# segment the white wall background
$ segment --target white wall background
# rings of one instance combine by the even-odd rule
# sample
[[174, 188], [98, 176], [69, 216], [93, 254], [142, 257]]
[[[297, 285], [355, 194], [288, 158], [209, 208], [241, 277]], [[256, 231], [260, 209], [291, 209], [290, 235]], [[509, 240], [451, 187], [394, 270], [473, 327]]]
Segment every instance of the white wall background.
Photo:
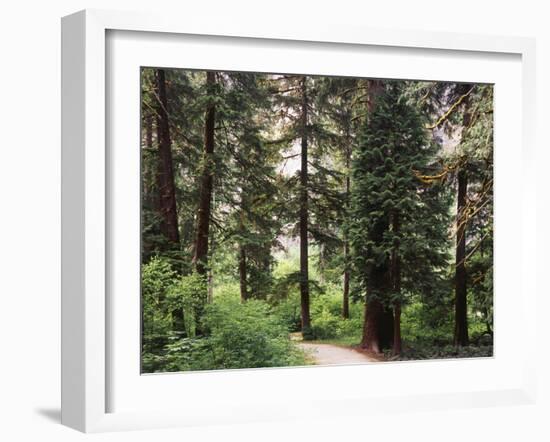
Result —
[[540, 305], [532, 309], [538, 316], [540, 335], [540, 406], [516, 407], [371, 416], [361, 419], [297, 422], [179, 430], [166, 430], [86, 436], [59, 425], [60, 309], [60, 17], [83, 8], [104, 8], [134, 10], [164, 10], [181, 14], [213, 14], [230, 18], [242, 13], [252, 20], [311, 20], [381, 27], [529, 36], [537, 37], [539, 157], [537, 175], [529, 178], [539, 193], [539, 274], [546, 274], [545, 251], [549, 246], [547, 198], [549, 158], [545, 130], [549, 121], [550, 43], [549, 16], [541, 0], [502, 1], [456, 0], [449, 2], [425, 0], [362, 1], [340, 0], [310, 2], [295, 0], [277, 0], [249, 2], [238, 0], [180, 1], [108, 0], [20, 0], [3, 3], [0, 17], [0, 216], [0, 441], [32, 440], [79, 441], [89, 437], [99, 441], [148, 441], [152, 439], [188, 441], [249, 440], [366, 440], [370, 439], [440, 441], [516, 440], [537, 441], [550, 440], [550, 430], [546, 424], [550, 415], [549, 360], [549, 325], [542, 312], [550, 310], [545, 282], [539, 281]]

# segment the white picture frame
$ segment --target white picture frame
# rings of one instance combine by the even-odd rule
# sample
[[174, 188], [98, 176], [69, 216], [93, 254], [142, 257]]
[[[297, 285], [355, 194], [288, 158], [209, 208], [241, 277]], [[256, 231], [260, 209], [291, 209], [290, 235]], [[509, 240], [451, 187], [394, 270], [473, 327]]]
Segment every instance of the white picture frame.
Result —
[[[393, 31], [315, 24], [296, 28], [291, 25], [268, 26], [247, 22], [217, 22], [199, 17], [154, 16], [150, 14], [87, 10], [62, 18], [62, 423], [85, 432], [195, 425], [206, 425], [213, 420], [229, 423], [330, 415], [366, 415], [377, 412], [533, 403], [536, 393], [534, 358], [535, 325], [526, 314], [517, 316], [522, 325], [524, 349], [505, 383], [496, 376], [494, 382], [485, 386], [480, 382], [470, 389], [466, 384], [451, 391], [432, 378], [433, 388], [425, 393], [396, 387], [385, 391], [359, 389], [354, 394], [340, 393], [335, 389], [306, 401], [283, 405], [276, 397], [277, 382], [308, 382], [312, 392], [315, 383], [324, 382], [330, 385], [338, 374], [352, 381], [362, 376], [391, 372], [398, 377], [406, 371], [417, 382], [430, 382], [430, 371], [436, 369], [451, 373], [461, 370], [468, 374], [481, 369], [488, 378], [492, 370], [504, 368], [507, 343], [495, 343], [495, 358], [482, 367], [479, 361], [471, 360], [344, 367], [234, 371], [140, 377], [131, 364], [128, 372], [116, 372], [133, 354], [119, 352], [117, 324], [130, 325], [117, 315], [108, 292], [112, 287], [109, 265], [116, 257], [110, 247], [120, 233], [112, 219], [118, 199], [112, 195], [113, 169], [118, 167], [109, 150], [110, 143], [116, 143], [116, 136], [107, 130], [106, 122], [117, 121], [120, 102], [112, 109], [111, 82], [117, 82], [117, 73], [110, 69], [114, 57], [137, 67], [143, 55], [136, 56], [136, 45], [145, 44], [147, 39], [155, 39], [156, 66], [229, 69], [222, 61], [206, 66], [196, 57], [196, 66], [173, 64], [169, 61], [169, 44], [179, 44], [187, 37], [199, 42], [214, 40], [225, 47], [242, 44], [259, 47], [264, 43], [277, 50], [292, 47], [298, 56], [289, 61], [297, 69], [306, 69], [300, 62], [310, 48], [321, 51], [374, 51], [380, 54], [398, 50], [402, 56], [410, 54], [414, 66], [413, 52], [431, 62], [432, 73], [438, 59], [459, 56], [467, 64], [483, 66], [486, 59], [510, 59], [510, 87], [517, 86], [515, 99], [495, 108], [496, 114], [521, 116], [521, 126], [508, 134], [507, 141], [516, 140], [520, 146], [501, 156], [503, 165], [520, 162], [523, 176], [528, 176], [534, 160], [535, 45], [532, 39], [397, 30]], [[513, 191], [520, 200], [522, 209], [504, 229], [519, 227], [520, 235], [514, 246], [521, 257], [521, 276], [506, 284], [504, 271], [502, 283], [495, 286], [503, 300], [495, 306], [496, 335], [509, 336], [505, 332], [511, 305], [505, 294], [516, 288], [516, 307], [522, 311], [536, 303], [535, 272], [535, 191], [525, 184]], [[182, 375], [200, 389], [213, 385], [205, 404], [193, 408], [177, 407], [170, 399], [169, 392], [183, 386]], [[112, 406], [113, 391], [128, 397], [120, 403], [134, 403], [139, 399], [130, 395], [137, 388], [144, 398], [144, 404], [134, 406]], [[225, 401], [220, 390], [231, 384], [241, 388], [249, 384], [240, 397]], [[117, 51], [109, 41], [110, 36], [136, 34], [142, 43], [131, 38]], [[506, 269], [505, 250], [495, 242], [495, 258]], [[135, 183], [135, 167], [128, 163], [113, 176], [128, 170], [128, 183]], [[270, 401], [260, 403], [256, 395], [266, 387]], [[495, 212], [505, 213], [505, 202], [499, 207], [497, 186]], [[134, 379], [147, 385], [124, 383], [119, 379]], [[478, 81], [485, 79], [482, 71], [471, 77]], [[137, 120], [124, 129], [130, 135]], [[506, 173], [495, 182], [506, 183]], [[317, 64], [314, 73], [321, 73], [322, 66]], [[260, 62], [250, 61], [251, 71]], [[520, 109], [510, 109], [511, 103], [516, 103]], [[164, 398], [167, 406], [156, 405]], [[380, 76], [392, 77], [391, 70]], [[335, 69], [327, 64], [327, 74]], [[501, 183], [502, 192], [510, 189]], [[496, 136], [497, 153], [500, 139]]]

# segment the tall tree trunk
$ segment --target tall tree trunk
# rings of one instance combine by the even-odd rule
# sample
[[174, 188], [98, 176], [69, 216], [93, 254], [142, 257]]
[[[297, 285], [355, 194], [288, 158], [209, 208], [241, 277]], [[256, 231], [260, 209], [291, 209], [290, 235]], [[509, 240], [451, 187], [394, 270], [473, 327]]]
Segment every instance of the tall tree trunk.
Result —
[[[206, 299], [207, 304], [211, 304], [213, 302], [214, 278], [215, 275], [211, 266], [209, 266], [207, 273], [207, 301]], [[215, 235], [210, 234], [210, 238], [209, 253], [213, 254], [215, 253], [216, 241]], [[215, 199], [215, 195], [213, 195], [213, 202]]]
[[[366, 283], [366, 296], [362, 343], [360, 347], [379, 353], [384, 349], [391, 347], [393, 339], [393, 312], [383, 304], [381, 299], [387, 292], [390, 284], [388, 262], [378, 263], [369, 264], [368, 275]], [[379, 220], [373, 227], [371, 234], [372, 241], [375, 243], [381, 242], [384, 234], [388, 229], [388, 220]]]
[[[350, 273], [350, 262], [349, 264], [350, 257], [349, 242], [347, 232], [345, 227], [343, 240], [344, 244], [344, 251], [343, 249], [344, 257], [343, 294], [342, 316], [346, 319], [350, 318], [349, 305]], [[351, 185], [350, 171], [351, 155], [351, 148], [349, 144], [350, 143], [349, 130], [348, 133], [348, 144], [346, 148], [346, 158], [345, 160], [346, 170], [345, 193], [346, 207], [348, 213]]]
[[158, 174], [159, 206], [161, 218], [160, 228], [163, 235], [173, 244], [179, 244], [179, 236], [174, 177], [169, 121], [166, 87], [165, 71], [161, 69], [156, 70], [157, 82], [157, 133], [159, 153]]
[[239, 244], [239, 269], [240, 289], [241, 301], [244, 302], [248, 299], [247, 282], [247, 273], [246, 252], [245, 247], [241, 244]]
[[367, 110], [368, 114], [372, 113], [376, 105], [376, 98], [382, 93], [384, 86], [384, 82], [381, 80], [366, 80], [367, 94]]
[[376, 353], [380, 353], [385, 349], [391, 348], [394, 342], [394, 311], [390, 308], [386, 308], [379, 299], [374, 298], [365, 303], [365, 318], [363, 326], [363, 335], [361, 343], [361, 347], [365, 349], [370, 350]]
[[[383, 306], [382, 317], [380, 323], [380, 346], [382, 350], [391, 348], [393, 344], [394, 338], [394, 314], [392, 306]], [[384, 289], [387, 290], [387, 287]]]
[[342, 317], [348, 320], [350, 316], [349, 307], [349, 299], [350, 279], [349, 262], [348, 264], [349, 258], [349, 244], [347, 240], [348, 239], [344, 239], [344, 259], [345, 265], [343, 285], [343, 298], [342, 313]]
[[[154, 181], [154, 173], [151, 175], [151, 166], [148, 160], [150, 155], [152, 154], [153, 144], [153, 117], [149, 112], [144, 119], [145, 133], [145, 141], [144, 139], [145, 150], [142, 154], [141, 158], [142, 164], [142, 204], [146, 207], [152, 208], [153, 198], [152, 199], [153, 189], [152, 181]], [[144, 313], [142, 308], [140, 312], [141, 322], [141, 329], [143, 334], [144, 328]], [[144, 246], [143, 249], [143, 254], [144, 256], [149, 254], [149, 250], [146, 251]]]
[[[205, 116], [203, 169], [200, 183], [199, 204], [198, 211], [197, 234], [195, 245], [194, 262], [197, 273], [206, 277], [208, 266], [208, 256], [209, 234], [211, 211], [211, 205], [213, 186], [213, 165], [215, 118], [215, 106], [211, 100], [207, 108]], [[215, 72], [208, 71], [206, 75], [206, 84], [208, 93], [212, 95], [215, 84]]]
[[[159, 196], [158, 207], [160, 214], [160, 231], [168, 240], [173, 248], [179, 247], [179, 240], [178, 219], [176, 202], [175, 187], [170, 131], [166, 85], [165, 71], [159, 68], [156, 72], [157, 116], [158, 165], [157, 176], [157, 183]], [[172, 311], [172, 321], [174, 330], [184, 329], [183, 318], [183, 313], [182, 309], [176, 309]], [[152, 142], [152, 127], [147, 124], [147, 143]]]
[[469, 344], [467, 315], [467, 283], [466, 279], [467, 275], [465, 262], [466, 256], [466, 218], [465, 213], [467, 189], [467, 170], [461, 169], [458, 173], [457, 211], [456, 252], [455, 289], [455, 319], [454, 344], [458, 346], [466, 346]]
[[380, 327], [383, 314], [383, 306], [377, 299], [373, 299], [365, 303], [364, 319], [363, 328], [363, 335], [361, 343], [361, 347], [365, 349], [370, 350], [376, 353], [380, 353], [382, 349], [381, 344]]
[[[401, 336], [401, 300], [395, 299], [393, 307], [393, 342], [392, 349], [393, 355], [400, 355], [402, 347]], [[400, 295], [401, 289], [401, 262], [399, 252], [399, 241], [398, 239], [392, 253], [392, 267], [391, 271], [393, 290], [396, 295]], [[393, 234], [399, 236], [400, 232], [400, 221], [398, 212], [394, 212], [392, 218], [392, 226]]]
[[[208, 262], [210, 221], [211, 215], [211, 207], [213, 192], [214, 137], [215, 125], [215, 105], [210, 99], [205, 114], [203, 168], [200, 183], [198, 215], [197, 226], [197, 233], [193, 260], [196, 272], [203, 277], [206, 284], [205, 303], [211, 297], [212, 275], [209, 270]], [[196, 331], [197, 336], [203, 334], [201, 318], [204, 309], [204, 305], [200, 305], [195, 309]], [[206, 78], [207, 93], [211, 96], [215, 91], [215, 72], [207, 71]]]
[[[379, 353], [391, 344], [393, 336], [393, 313], [385, 307], [379, 299], [377, 299], [376, 294], [384, 293], [387, 289], [387, 274], [388, 270], [386, 264], [372, 265], [368, 272], [367, 287], [362, 341], [361, 346], [366, 349]], [[376, 98], [383, 92], [383, 83], [379, 80], [366, 80], [367, 94], [367, 123], [368, 125], [369, 115], [374, 111], [376, 103]], [[375, 227], [373, 233], [373, 240], [377, 242], [381, 241], [384, 233], [388, 227], [388, 222], [381, 222]]]
[[152, 208], [154, 203], [152, 198], [154, 185], [153, 183], [155, 179], [155, 174], [151, 169], [151, 162], [149, 159], [153, 151], [153, 117], [149, 112], [145, 118], [144, 122], [145, 130], [145, 152], [142, 153], [142, 190], [143, 194], [142, 196], [144, 204]]
[[393, 310], [394, 316], [393, 322], [394, 320], [393, 344], [392, 351], [393, 355], [397, 355], [401, 354], [402, 349], [401, 326], [401, 305], [400, 301], [395, 301]]
[[302, 100], [301, 119], [301, 152], [300, 191], [300, 209], [299, 220], [300, 242], [300, 271], [301, 275], [300, 282], [302, 332], [309, 333], [310, 327], [309, 285], [308, 264], [308, 126], [308, 103], [306, 77], [304, 75], [301, 79], [301, 96]]
[[325, 242], [320, 242], [318, 246], [318, 280], [319, 284], [324, 285], [326, 281], [325, 273], [327, 266], [327, 250]]

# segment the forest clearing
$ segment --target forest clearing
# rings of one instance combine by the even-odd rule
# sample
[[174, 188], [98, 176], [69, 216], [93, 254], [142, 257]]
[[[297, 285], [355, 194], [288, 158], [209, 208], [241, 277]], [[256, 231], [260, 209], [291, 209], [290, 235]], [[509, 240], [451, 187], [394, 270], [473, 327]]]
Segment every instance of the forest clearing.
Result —
[[141, 68], [142, 373], [157, 372], [368, 363], [383, 361], [493, 356], [493, 85], [303, 75]]

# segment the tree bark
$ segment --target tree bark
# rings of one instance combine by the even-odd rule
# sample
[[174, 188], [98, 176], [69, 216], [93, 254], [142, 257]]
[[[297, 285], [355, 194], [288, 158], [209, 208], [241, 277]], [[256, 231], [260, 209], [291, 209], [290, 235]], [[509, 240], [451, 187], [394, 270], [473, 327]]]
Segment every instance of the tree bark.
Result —
[[382, 350], [392, 348], [393, 343], [394, 339], [394, 314], [392, 306], [383, 306], [382, 317], [380, 324], [380, 346]]
[[172, 243], [179, 244], [178, 220], [175, 191], [173, 164], [169, 123], [167, 94], [166, 89], [165, 71], [161, 69], [156, 70], [157, 88], [157, 131], [159, 158], [157, 176], [159, 196], [159, 206], [161, 222], [160, 225], [161, 233]]
[[301, 97], [302, 101], [301, 118], [301, 159], [300, 182], [300, 208], [299, 221], [300, 243], [300, 271], [301, 275], [300, 282], [302, 333], [309, 333], [310, 323], [309, 288], [308, 261], [308, 127], [308, 103], [306, 77], [304, 75], [301, 79]]
[[345, 265], [343, 285], [343, 298], [342, 315], [344, 319], [349, 319], [350, 315], [349, 308], [349, 298], [350, 278], [349, 263], [348, 265], [349, 255], [349, 244], [346, 238], [344, 240], [344, 259]]
[[[160, 215], [160, 203], [157, 190], [158, 180], [157, 176], [159, 172], [158, 149], [156, 151], [153, 144], [154, 118], [152, 112], [148, 110], [144, 110], [143, 126], [144, 130], [143, 143], [144, 148], [141, 153], [141, 179], [142, 185], [141, 190], [142, 214], [150, 211], [155, 214], [153, 219]], [[144, 263], [150, 256], [152, 252], [152, 246], [149, 241], [144, 238], [142, 245], [142, 259]], [[154, 225], [155, 234], [160, 234], [160, 226]]]
[[207, 272], [207, 296], [206, 303], [208, 304], [212, 304], [214, 298], [213, 294], [214, 286], [214, 274], [212, 268], [209, 268]]
[[393, 340], [393, 344], [392, 351], [393, 355], [397, 355], [401, 354], [402, 349], [401, 326], [401, 305], [400, 301], [395, 301], [393, 311], [394, 315], [393, 324], [394, 322]]
[[456, 257], [455, 284], [455, 319], [454, 344], [458, 346], [467, 346], [469, 343], [467, 313], [467, 275], [465, 262], [466, 256], [466, 220], [465, 213], [467, 190], [467, 171], [463, 169], [458, 172], [457, 212], [456, 220], [457, 224]]
[[[393, 340], [392, 351], [393, 355], [400, 355], [402, 347], [401, 336], [401, 300], [395, 299], [393, 306]], [[399, 241], [398, 239], [392, 253], [392, 267], [391, 271], [393, 290], [395, 295], [400, 296], [401, 288], [401, 262], [399, 252]], [[398, 212], [394, 212], [392, 216], [392, 226], [393, 234], [399, 236], [400, 232], [400, 221]]]
[[390, 308], [385, 308], [381, 301], [377, 299], [372, 299], [365, 303], [365, 318], [363, 328], [363, 335], [361, 343], [361, 347], [379, 354], [385, 349], [391, 348], [394, 340], [394, 311]]
[[381, 353], [382, 348], [380, 342], [380, 327], [383, 314], [383, 307], [379, 300], [374, 299], [367, 302], [365, 302], [364, 321], [363, 326], [363, 335], [361, 343], [361, 347], [365, 349], [370, 350], [376, 353]]
[[151, 155], [153, 148], [153, 118], [151, 114], [147, 114], [144, 120], [145, 132], [145, 151], [142, 155], [142, 190], [143, 194], [142, 197], [145, 204], [149, 207], [153, 207], [153, 202], [152, 198], [154, 185], [153, 185], [155, 173], [151, 171], [151, 162], [146, 160]]
[[244, 302], [248, 299], [247, 282], [247, 274], [246, 251], [244, 247], [241, 243], [239, 246], [239, 267], [240, 285], [240, 289], [241, 301]]
[[[387, 260], [381, 263], [375, 263], [369, 264], [368, 275], [366, 283], [366, 296], [363, 335], [361, 346], [366, 349], [379, 353], [385, 349], [391, 347], [393, 340], [393, 326], [394, 322], [392, 309], [384, 305], [382, 301], [383, 297], [387, 294], [391, 283], [389, 276], [389, 264]], [[381, 243], [384, 233], [388, 230], [388, 220], [381, 219], [374, 225], [370, 234], [373, 242], [376, 243]]]
[[[214, 285], [214, 278], [215, 276], [212, 267], [210, 266], [207, 271], [207, 301], [206, 299], [207, 304], [213, 303], [214, 295], [213, 297]], [[210, 239], [209, 252], [210, 254], [214, 254], [216, 245], [216, 239], [214, 235], [210, 235]], [[214, 201], [215, 195], [212, 196]]]
[[376, 98], [382, 93], [384, 86], [383, 80], [367, 80], [367, 112], [372, 113], [376, 105]]
[[[206, 108], [204, 131], [204, 145], [203, 168], [200, 184], [197, 230], [197, 235], [195, 245], [194, 262], [197, 273], [206, 277], [208, 268], [208, 256], [209, 234], [211, 211], [211, 204], [213, 188], [213, 165], [215, 118], [215, 106], [211, 100]], [[206, 85], [209, 94], [212, 94], [216, 81], [214, 72], [208, 71], [206, 75]]]
[[[350, 266], [349, 264], [350, 254], [348, 236], [345, 228], [343, 241], [344, 243], [344, 265], [343, 298], [342, 315], [344, 319], [349, 319], [350, 315], [349, 310], [349, 299], [350, 277]], [[351, 153], [351, 149], [349, 145], [350, 141], [348, 132], [348, 144], [346, 148], [346, 170], [347, 172], [345, 190], [345, 196], [347, 205], [346, 209], [349, 209], [349, 204], [351, 185], [350, 173]]]

